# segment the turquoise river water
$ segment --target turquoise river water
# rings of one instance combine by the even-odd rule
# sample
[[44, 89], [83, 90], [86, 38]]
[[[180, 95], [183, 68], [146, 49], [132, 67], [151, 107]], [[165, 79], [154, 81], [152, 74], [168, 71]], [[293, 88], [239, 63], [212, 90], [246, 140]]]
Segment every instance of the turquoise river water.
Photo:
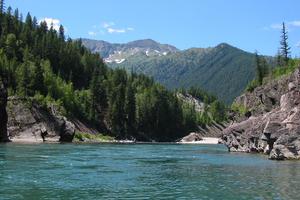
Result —
[[101, 199], [226, 199], [230, 200], [239, 199], [300, 199], [300, 161], [271, 161], [260, 155], [229, 153], [223, 145], [194, 145], [148, 144], [123, 145], [119, 144], [80, 145], [72, 144], [45, 144], [33, 145], [8, 144], [0, 146], [0, 200], [11, 199], [26, 199], [30, 200], [39, 199], [90, 199], [94, 200]]

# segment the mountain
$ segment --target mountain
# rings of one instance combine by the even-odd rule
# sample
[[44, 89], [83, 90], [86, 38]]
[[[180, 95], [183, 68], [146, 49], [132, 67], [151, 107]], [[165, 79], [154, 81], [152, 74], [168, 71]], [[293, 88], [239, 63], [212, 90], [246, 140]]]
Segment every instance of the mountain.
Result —
[[140, 40], [123, 44], [111, 44], [107, 42], [83, 39], [82, 41], [85, 46], [94, 52], [99, 52], [109, 66], [113, 68], [124, 68], [129, 71], [133, 70], [135, 72], [142, 73], [152, 77], [157, 81], [161, 83], [170, 89], [182, 88], [188, 88], [192, 86], [200, 87], [214, 94], [226, 103], [230, 103], [239, 95], [243, 92], [246, 86], [255, 76], [255, 59], [254, 54], [246, 52], [242, 50], [225, 43], [220, 44], [215, 47], [207, 48], [193, 48], [185, 50], [180, 50], [170, 45], [163, 45], [151, 40]]
[[100, 41], [87, 39], [82, 39], [83, 45], [90, 49], [93, 53], [100, 53], [101, 57], [103, 57], [104, 58], [106, 63], [115, 63], [119, 64], [126, 60], [128, 58], [134, 55], [141, 53], [143, 53], [148, 56], [157, 56], [166, 55], [170, 53], [178, 52], [179, 51], [176, 47], [166, 44], [161, 44], [150, 39], [140, 40], [135, 41], [127, 43], [128, 44], [112, 44], [104, 41]]

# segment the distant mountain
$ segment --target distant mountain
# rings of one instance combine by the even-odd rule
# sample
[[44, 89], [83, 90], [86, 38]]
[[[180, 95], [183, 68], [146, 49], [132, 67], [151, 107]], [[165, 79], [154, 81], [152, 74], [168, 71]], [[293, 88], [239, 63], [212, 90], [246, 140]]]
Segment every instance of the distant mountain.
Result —
[[170, 53], [178, 52], [179, 51], [176, 47], [166, 44], [161, 44], [150, 39], [140, 40], [135, 41], [124, 44], [112, 44], [104, 41], [100, 41], [87, 39], [82, 39], [83, 45], [90, 49], [92, 52], [96, 53], [100, 53], [100, 54], [105, 60], [105, 62], [110, 63], [115, 63], [119, 64], [126, 60], [128, 58], [134, 55], [141, 53], [143, 53], [148, 56], [159, 56], [166, 55]]
[[188, 88], [192, 86], [198, 86], [214, 94], [226, 103], [230, 103], [243, 92], [246, 86], [255, 76], [255, 59], [254, 54], [246, 52], [242, 50], [225, 43], [220, 44], [215, 47], [209, 48], [193, 48], [181, 51], [170, 45], [160, 44], [152, 40], [140, 40], [124, 44], [111, 44], [107, 42], [82, 39], [83, 44], [94, 52], [99, 52], [109, 66], [113, 68], [124, 68], [130, 71], [132, 70], [138, 73], [143, 73], [154, 78], [157, 81], [172, 89], [183, 87]]

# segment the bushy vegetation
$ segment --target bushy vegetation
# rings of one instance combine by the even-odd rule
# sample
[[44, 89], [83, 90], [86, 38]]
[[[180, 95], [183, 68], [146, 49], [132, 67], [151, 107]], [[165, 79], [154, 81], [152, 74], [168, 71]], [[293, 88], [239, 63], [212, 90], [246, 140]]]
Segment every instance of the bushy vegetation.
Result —
[[277, 79], [285, 75], [287, 75], [293, 73], [300, 65], [300, 60], [298, 59], [290, 59], [287, 64], [287, 65], [282, 67], [280, 66], [275, 68], [272, 72], [272, 77], [275, 79]]
[[231, 110], [234, 111], [234, 112], [239, 114], [240, 116], [244, 116], [248, 111], [248, 109], [243, 105], [235, 103], [233, 103], [231, 107]]
[[6, 12], [0, 12], [0, 75], [6, 80], [10, 95], [15, 95], [33, 98], [46, 107], [52, 104], [58, 105], [69, 118], [77, 118], [96, 127], [101, 132], [108, 133], [118, 139], [124, 139], [133, 137], [142, 140], [171, 141], [183, 136], [196, 128], [197, 119], [190, 115], [190, 109], [186, 109], [183, 104], [176, 96], [176, 92], [171, 92], [144, 75], [138, 75], [134, 73], [128, 74], [122, 69], [110, 70], [103, 62], [98, 54], [93, 54], [82, 45], [80, 40], [73, 41], [69, 38], [65, 38], [64, 27], [60, 26], [58, 31], [51, 26], [49, 28], [46, 22], [37, 23], [37, 19], [28, 13], [24, 21], [18, 10], [8, 8]]
[[116, 139], [110, 136], [99, 134], [94, 134], [86, 133], [77, 131], [75, 132], [74, 141], [77, 142], [84, 142], [88, 141], [95, 142], [112, 142]]

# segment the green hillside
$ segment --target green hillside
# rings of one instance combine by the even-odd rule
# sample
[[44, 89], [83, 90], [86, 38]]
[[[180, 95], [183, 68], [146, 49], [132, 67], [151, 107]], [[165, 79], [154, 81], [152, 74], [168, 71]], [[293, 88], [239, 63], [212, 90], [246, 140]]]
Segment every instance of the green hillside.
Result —
[[221, 44], [214, 48], [203, 49], [195, 48], [163, 56], [149, 57], [142, 53], [132, 56], [120, 64], [114, 63], [108, 63], [113, 68], [124, 68], [129, 71], [133, 70], [135, 72], [145, 74], [152, 77], [156, 80], [170, 89], [181, 88], [188, 88], [192, 86], [200, 87], [214, 94], [227, 103], [231, 103], [234, 99], [236, 97], [242, 93], [247, 85], [255, 76], [255, 58], [253, 54], [245, 52], [239, 49], [226, 44]]

